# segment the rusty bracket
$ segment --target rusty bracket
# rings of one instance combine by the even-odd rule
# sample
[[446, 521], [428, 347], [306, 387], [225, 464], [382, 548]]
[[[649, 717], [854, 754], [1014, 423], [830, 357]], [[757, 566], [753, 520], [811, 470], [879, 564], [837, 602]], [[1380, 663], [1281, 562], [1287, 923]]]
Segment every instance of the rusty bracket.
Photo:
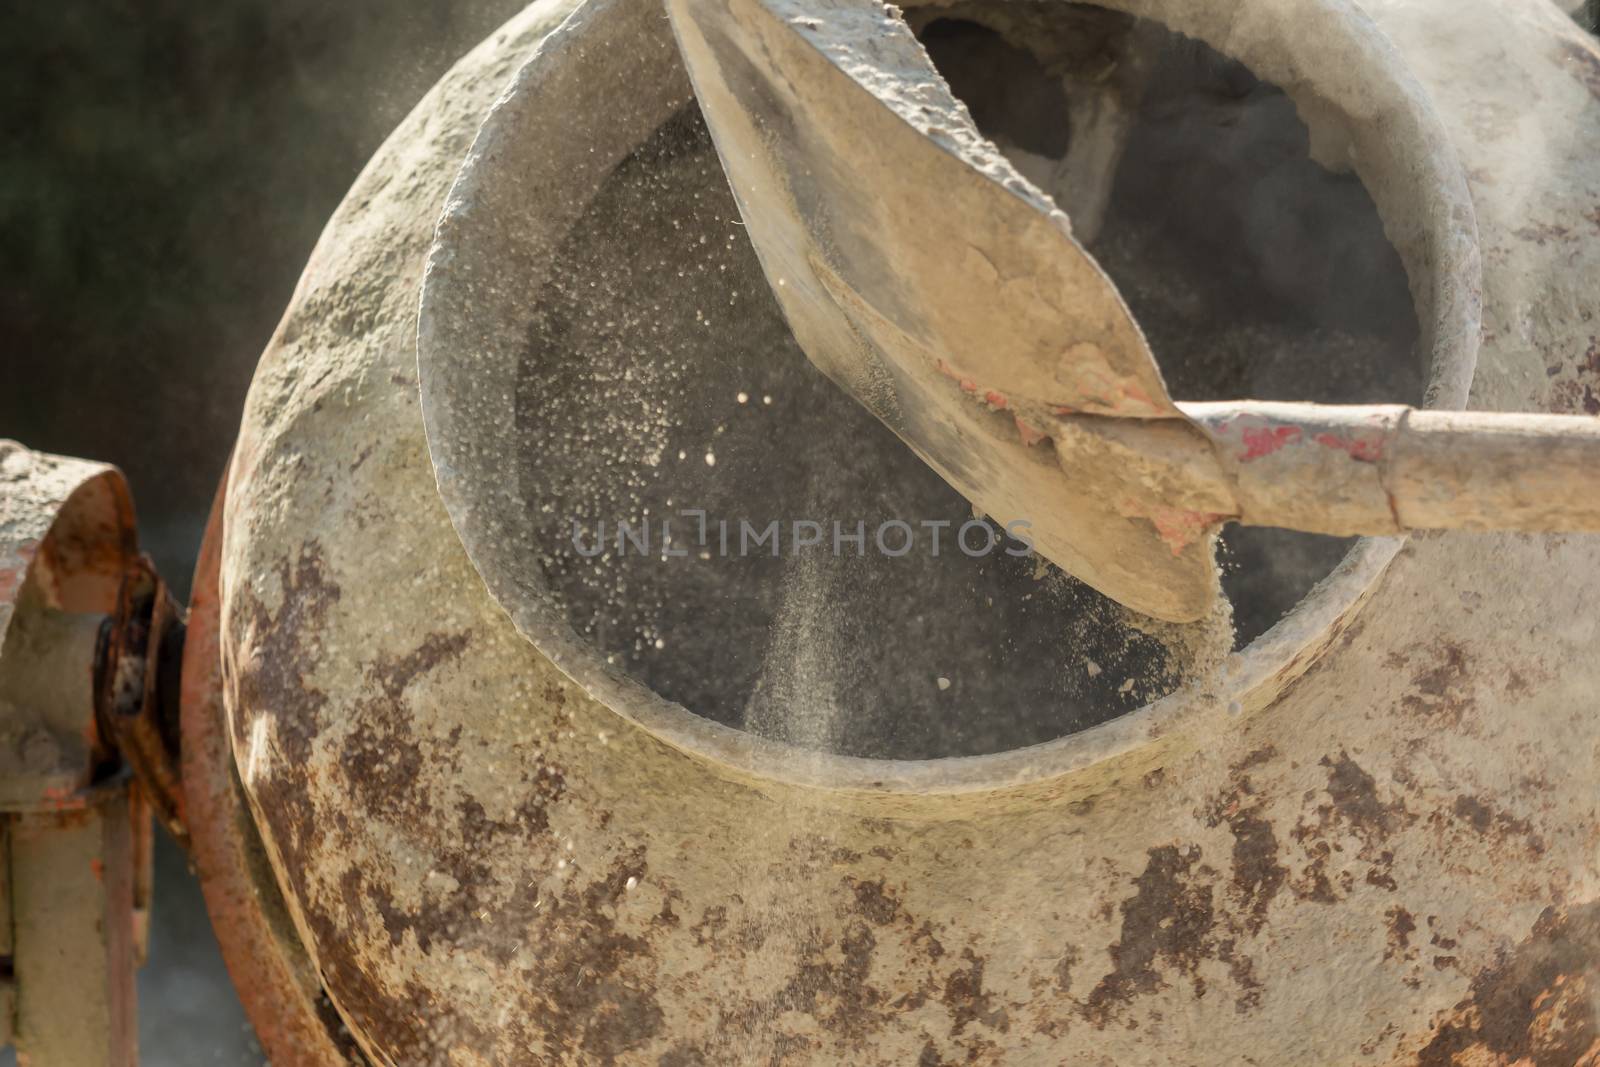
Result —
[[[0, 963], [0, 1044], [16, 1044], [19, 1062], [89, 1067], [132, 1067], [137, 1061], [135, 970], [145, 956], [151, 883], [151, 824], [145, 786], [121, 751], [120, 737], [144, 734], [136, 722], [156, 708], [162, 646], [179, 639], [152, 572], [137, 553], [131, 497], [119, 472], [106, 466], [37, 453], [0, 440]], [[99, 713], [102, 697], [136, 677], [140, 697], [112, 734]]]
[[186, 852], [189, 847], [181, 777], [178, 699], [186, 624], [184, 613], [147, 557], [142, 555], [125, 575], [118, 592], [116, 610], [102, 625], [96, 665], [96, 714], [100, 729], [130, 766], [150, 800], [155, 814]]

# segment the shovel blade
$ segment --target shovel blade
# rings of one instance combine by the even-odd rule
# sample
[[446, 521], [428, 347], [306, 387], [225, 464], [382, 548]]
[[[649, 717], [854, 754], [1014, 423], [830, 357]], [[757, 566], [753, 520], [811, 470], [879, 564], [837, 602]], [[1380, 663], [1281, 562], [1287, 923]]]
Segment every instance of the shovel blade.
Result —
[[1217, 517], [1184, 513], [1165, 523], [1131, 504], [1115, 470], [1077, 435], [1058, 434], [1060, 416], [1088, 415], [1183, 422], [1141, 332], [1111, 281], [1071, 234], [1069, 219], [1025, 179], [976, 130], [904, 22], [873, 0], [668, 0], [668, 9], [703, 112], [762, 266], [800, 344], [814, 364], [866, 406], [958, 491], [1001, 524], [1023, 523], [1038, 551], [1077, 578], [1136, 611], [1169, 621], [1192, 622], [1210, 613], [1220, 589], [1213, 548]]

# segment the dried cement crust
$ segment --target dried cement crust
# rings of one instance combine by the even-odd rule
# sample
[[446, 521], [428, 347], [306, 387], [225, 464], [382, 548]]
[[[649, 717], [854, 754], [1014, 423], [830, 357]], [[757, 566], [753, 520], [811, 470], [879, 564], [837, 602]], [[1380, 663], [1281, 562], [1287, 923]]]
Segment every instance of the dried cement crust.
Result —
[[[1599, 826], [1592, 802], [1600, 725], [1593, 713], [1600, 546], [1578, 537], [1420, 536], [1390, 565], [1352, 626], [1284, 693], [1262, 687], [1237, 718], [1210, 702], [1181, 719], [1140, 711], [1099, 732], [1008, 755], [952, 763], [797, 766], [795, 755], [736, 736], [663, 739], [585, 695], [519, 634], [484, 590], [438, 498], [418, 407], [413, 334], [421, 264], [447, 187], [491, 99], [565, 7], [537, 3], [451, 73], [378, 154], [332, 222], [255, 379], [232, 474], [223, 565], [223, 657], [236, 760], [300, 929], [341, 1012], [379, 1063], [1087, 1063], [1578, 1063], [1598, 1038], [1593, 1004]], [[1586, 218], [1600, 200], [1600, 55], [1553, 6], [1473, 0], [1465, 4], [1368, 4], [1432, 95], [1471, 180], [1484, 252], [1484, 338], [1474, 406], [1584, 411], [1600, 386], [1595, 293], [1600, 244]]]

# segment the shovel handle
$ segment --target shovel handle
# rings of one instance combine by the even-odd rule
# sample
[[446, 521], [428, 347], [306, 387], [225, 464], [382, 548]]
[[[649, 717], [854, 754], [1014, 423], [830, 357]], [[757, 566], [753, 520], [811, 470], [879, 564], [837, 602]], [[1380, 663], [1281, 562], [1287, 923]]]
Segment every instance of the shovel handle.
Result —
[[1531, 532], [1600, 532], [1600, 418], [1576, 415], [1437, 411], [1400, 406], [1338, 406], [1292, 403], [1245, 402], [1179, 405], [1211, 441], [1240, 522], [1339, 535], [1383, 535], [1423, 529], [1508, 530]]

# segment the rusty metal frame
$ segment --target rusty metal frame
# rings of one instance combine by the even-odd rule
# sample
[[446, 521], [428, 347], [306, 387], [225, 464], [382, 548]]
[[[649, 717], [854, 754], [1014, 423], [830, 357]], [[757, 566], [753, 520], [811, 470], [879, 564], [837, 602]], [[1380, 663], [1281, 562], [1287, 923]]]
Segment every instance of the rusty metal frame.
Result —
[[135, 969], [144, 956], [150, 882], [151, 829], [144, 794], [98, 720], [95, 682], [106, 652], [105, 627], [116, 612], [119, 592], [138, 559], [132, 499], [120, 473], [109, 466], [40, 453], [0, 440], [0, 669], [0, 896], [0, 950], [8, 965], [0, 982], [0, 1044], [16, 1043], [20, 1062], [69, 1063], [77, 1067], [130, 1067], [137, 1062]]

